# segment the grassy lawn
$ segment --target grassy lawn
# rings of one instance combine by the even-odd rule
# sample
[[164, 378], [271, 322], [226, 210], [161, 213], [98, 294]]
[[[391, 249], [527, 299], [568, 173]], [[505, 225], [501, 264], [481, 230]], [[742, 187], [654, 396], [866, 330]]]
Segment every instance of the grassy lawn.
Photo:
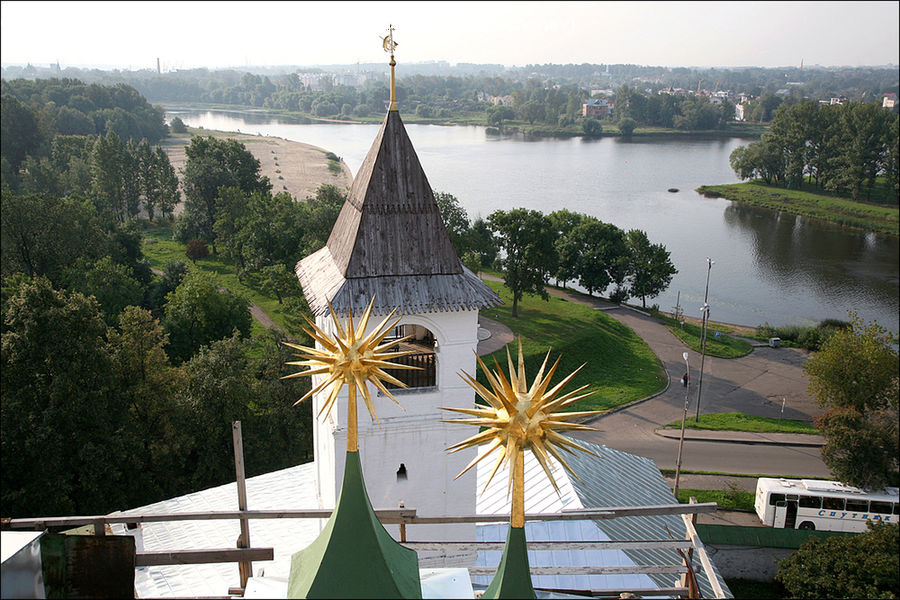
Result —
[[[748, 355], [753, 349], [749, 342], [726, 335], [730, 328], [717, 325], [708, 325], [705, 349], [706, 355], [722, 358], [736, 358]], [[672, 318], [659, 315], [660, 321], [677, 337], [686, 345], [699, 354], [701, 347], [702, 327], [686, 322], [682, 327]], [[717, 331], [721, 336], [716, 337]]]
[[[795, 420], [761, 417], [740, 413], [732, 412], [728, 413], [721, 413], [701, 414], [698, 422], [690, 418], [686, 423], [686, 427], [692, 429], [723, 431], [736, 431], [766, 433], [783, 433], [820, 434], [818, 430], [804, 422]], [[681, 428], [681, 421], [668, 424], [665, 428]]]
[[699, 503], [704, 503], [713, 502], [717, 503], [719, 508], [733, 510], [745, 510], [754, 511], [754, 493], [745, 491], [735, 490], [711, 490], [679, 488], [678, 494], [678, 498], [679, 503], [688, 504], [690, 497], [695, 497]]
[[[650, 348], [632, 330], [599, 311], [578, 303], [573, 303], [551, 296], [549, 302], [527, 294], [519, 303], [519, 318], [511, 317], [511, 295], [502, 282], [485, 282], [500, 295], [505, 304], [481, 311], [483, 315], [504, 323], [522, 339], [527, 375], [531, 381], [548, 350], [551, 350], [551, 362], [561, 355], [560, 365], [552, 382], [557, 382], [584, 363], [585, 367], [565, 389], [575, 389], [584, 384], [595, 394], [576, 405], [575, 410], [603, 410], [646, 397], [663, 389], [667, 383], [663, 368]], [[499, 350], [484, 361], [493, 368], [492, 357], [496, 358], [506, 371], [505, 350]], [[510, 350], [514, 358], [517, 346], [511, 343]]]
[[[237, 275], [237, 269], [231, 261], [220, 255], [216, 256], [211, 254], [207, 257], [197, 261], [193, 268], [212, 274], [221, 286], [241, 295], [260, 307], [280, 328], [285, 329], [284, 313], [277, 300], [239, 281]], [[154, 269], [161, 269], [167, 261], [184, 261], [191, 264], [185, 255], [185, 245], [173, 240], [171, 227], [158, 227], [144, 232], [143, 251]], [[252, 335], [264, 333], [264, 328], [254, 319], [252, 323]]]
[[771, 209], [832, 222], [849, 227], [895, 236], [900, 235], [900, 210], [896, 204], [896, 199], [889, 198], [889, 192], [880, 180], [873, 191], [873, 197], [895, 202], [891, 205], [860, 202], [826, 192], [818, 191], [790, 190], [773, 186], [768, 186], [758, 181], [731, 185], [702, 186], [696, 191], [708, 197], [721, 197], [731, 200]]

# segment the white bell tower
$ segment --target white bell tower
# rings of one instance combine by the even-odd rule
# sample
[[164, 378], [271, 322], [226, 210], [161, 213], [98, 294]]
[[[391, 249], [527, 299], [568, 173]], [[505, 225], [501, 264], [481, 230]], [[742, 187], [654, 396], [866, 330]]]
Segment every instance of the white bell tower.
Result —
[[[391, 390], [402, 408], [371, 387], [380, 424], [360, 412], [358, 428], [359, 452], [368, 493], [374, 509], [415, 508], [418, 516], [475, 514], [476, 480], [474, 469], [459, 479], [453, 478], [476, 457], [475, 449], [449, 454], [445, 449], [467, 436], [459, 426], [440, 422], [453, 416], [441, 407], [472, 407], [474, 393], [457, 374], [462, 370], [475, 375], [479, 308], [500, 304], [500, 298], [461, 263], [450, 242], [431, 189], [395, 107], [389, 111], [356, 178], [325, 247], [297, 263], [296, 271], [319, 327], [333, 333], [328, 301], [345, 323], [349, 310], [358, 317], [374, 295], [372, 327], [393, 310], [400, 319], [395, 336], [413, 335], [401, 348], [414, 353], [397, 361], [422, 367], [417, 371], [398, 370], [391, 373], [410, 388]], [[314, 445], [320, 501], [323, 507], [333, 507], [342, 477], [347, 417], [346, 390], [338, 400], [337, 408], [324, 422], [316, 418], [322, 397], [314, 397]], [[407, 537], [412, 540], [474, 540], [474, 526], [418, 525], [409, 527]]]

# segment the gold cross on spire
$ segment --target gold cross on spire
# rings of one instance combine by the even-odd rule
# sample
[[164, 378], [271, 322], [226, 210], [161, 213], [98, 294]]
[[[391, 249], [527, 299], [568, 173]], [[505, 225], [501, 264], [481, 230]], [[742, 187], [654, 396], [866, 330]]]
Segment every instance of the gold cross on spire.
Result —
[[388, 35], [382, 38], [384, 51], [390, 53], [391, 60], [390, 61], [391, 72], [390, 83], [390, 100], [389, 111], [397, 111], [395, 85], [395, 75], [394, 68], [396, 64], [394, 57], [394, 51], [398, 44], [394, 41], [393, 36], [394, 28], [390, 24], [388, 30]]

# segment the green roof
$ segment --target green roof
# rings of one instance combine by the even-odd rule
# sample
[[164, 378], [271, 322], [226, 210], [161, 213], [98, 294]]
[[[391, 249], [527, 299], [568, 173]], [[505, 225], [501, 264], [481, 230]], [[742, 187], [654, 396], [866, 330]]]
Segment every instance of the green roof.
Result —
[[324, 529], [315, 541], [306, 548], [293, 554], [288, 587], [288, 598], [422, 598], [416, 552], [401, 545], [390, 536], [376, 516], [366, 492], [358, 452], [347, 451], [344, 478], [336, 507]]

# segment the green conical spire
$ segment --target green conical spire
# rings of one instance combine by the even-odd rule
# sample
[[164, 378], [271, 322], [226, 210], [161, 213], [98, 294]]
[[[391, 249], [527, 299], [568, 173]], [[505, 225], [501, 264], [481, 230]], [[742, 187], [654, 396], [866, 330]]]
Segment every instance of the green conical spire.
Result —
[[510, 526], [507, 539], [499, 566], [491, 583], [483, 595], [483, 599], [514, 598], [536, 598], [532, 583], [527, 553], [526, 537], [524, 528]]
[[344, 475], [341, 491], [334, 511], [322, 532], [311, 545], [293, 555], [289, 579], [288, 598], [422, 598], [416, 552], [397, 543], [384, 528], [375, 514], [365, 488], [358, 452], [347, 451]]

